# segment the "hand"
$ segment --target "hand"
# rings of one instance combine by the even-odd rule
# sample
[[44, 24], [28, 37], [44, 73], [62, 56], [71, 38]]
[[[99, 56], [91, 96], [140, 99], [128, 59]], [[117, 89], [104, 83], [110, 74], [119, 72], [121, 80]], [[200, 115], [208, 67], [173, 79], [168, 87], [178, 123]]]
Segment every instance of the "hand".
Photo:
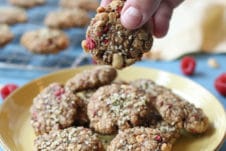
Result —
[[[165, 36], [168, 30], [169, 26], [169, 22], [173, 12], [173, 9], [180, 4], [183, 0], [127, 0], [122, 10], [121, 15], [121, 22], [126, 28], [131, 29], [135, 29], [140, 27], [146, 23], [151, 26], [153, 33], [156, 37], [161, 37]], [[105, 6], [113, 0], [102, 0], [101, 5], [101, 6]]]

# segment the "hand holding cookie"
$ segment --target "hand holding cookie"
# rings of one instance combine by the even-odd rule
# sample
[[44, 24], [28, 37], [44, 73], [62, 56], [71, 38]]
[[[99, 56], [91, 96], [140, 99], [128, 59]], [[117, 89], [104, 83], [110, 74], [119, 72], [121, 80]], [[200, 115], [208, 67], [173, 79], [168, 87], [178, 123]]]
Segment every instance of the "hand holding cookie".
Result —
[[[127, 0], [121, 12], [121, 21], [124, 27], [128, 28], [129, 29], [136, 29], [142, 26], [147, 23], [148, 23], [148, 25], [152, 26], [153, 34], [157, 37], [161, 37], [165, 36], [168, 30], [169, 26], [170, 19], [172, 15], [173, 11], [174, 8], [180, 4], [183, 0], [143, 0], [139, 1], [135, 0]], [[106, 6], [113, 0], [102, 0], [101, 5], [102, 6]]]
[[136, 29], [131, 30], [124, 27], [120, 21], [121, 13], [123, 7], [125, 2], [124, 0], [114, 0], [105, 7], [100, 6], [97, 10], [96, 16], [92, 19], [90, 24], [87, 30], [86, 36], [86, 40], [83, 41], [82, 44], [83, 49], [88, 53], [90, 53], [95, 61], [99, 64], [105, 64], [113, 66], [115, 68], [120, 69], [130, 65], [137, 61], [141, 60], [143, 54], [151, 49], [153, 38], [152, 40], [152, 35], [149, 29], [144, 25]]

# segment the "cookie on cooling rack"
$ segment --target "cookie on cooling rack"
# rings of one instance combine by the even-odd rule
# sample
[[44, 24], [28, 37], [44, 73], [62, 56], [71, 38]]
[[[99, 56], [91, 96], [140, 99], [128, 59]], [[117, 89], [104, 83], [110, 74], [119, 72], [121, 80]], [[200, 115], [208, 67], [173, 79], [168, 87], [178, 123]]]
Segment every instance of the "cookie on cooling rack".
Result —
[[117, 71], [113, 68], [109, 66], [98, 66], [93, 69], [89, 69], [77, 74], [66, 82], [66, 86], [65, 84], [66, 89], [71, 90], [69, 91], [77, 92], [89, 89], [97, 88], [104, 85], [109, 84], [115, 79], [117, 75]]
[[0, 13], [1, 15], [0, 20], [0, 24], [8, 24], [10, 25], [18, 23], [22, 23], [27, 21], [27, 15], [25, 10], [18, 7], [12, 7], [8, 6], [2, 7], [1, 5], [0, 9]]
[[45, 3], [45, 0], [9, 0], [10, 3], [17, 6], [26, 8], [30, 8], [38, 5], [41, 5]]
[[66, 92], [62, 84], [57, 83], [53, 83], [48, 86], [42, 91], [33, 99], [33, 103], [30, 110], [31, 114], [31, 124], [36, 134], [38, 135], [50, 132], [50, 131], [55, 130], [61, 129], [72, 126], [74, 122], [77, 112], [77, 104], [80, 98], [70, 92]]
[[32, 31], [29, 31], [24, 34], [21, 39], [21, 44], [25, 47], [30, 51], [34, 53], [41, 54], [47, 54], [56, 53], [61, 51], [67, 48], [69, 44], [69, 39], [67, 35], [62, 31], [54, 29], [43, 28], [43, 29], [36, 30]]
[[48, 134], [41, 135], [36, 138], [34, 142], [35, 149], [33, 150], [38, 151], [67, 151], [104, 151], [104, 148], [101, 142], [98, 138], [96, 134], [94, 134], [91, 130], [86, 128], [80, 127], [75, 128], [71, 127], [63, 130], [53, 131]]
[[97, 10], [97, 14], [91, 21], [90, 25], [88, 27], [86, 35], [86, 40], [82, 40], [82, 47], [86, 52], [91, 54], [94, 60], [99, 64], [104, 64], [111, 65], [118, 69], [131, 65], [137, 61], [141, 60], [143, 54], [151, 49], [153, 39], [150, 31], [144, 26], [140, 28], [135, 30], [131, 30], [127, 29], [121, 24], [120, 17], [120, 13], [123, 6], [125, 2], [124, 0], [114, 0], [105, 8], [100, 6]]
[[60, 0], [60, 4], [62, 7], [69, 8], [79, 8], [89, 11], [95, 11], [99, 5], [99, 4], [98, 0]]
[[13, 38], [14, 36], [12, 32], [11, 32], [9, 27], [8, 26], [4, 24], [0, 24], [0, 47], [4, 46], [5, 45], [10, 42]]
[[163, 133], [157, 129], [146, 128], [142, 127], [134, 127], [136, 128], [127, 129], [123, 131], [120, 131], [116, 136], [111, 142], [107, 150], [110, 151], [134, 151], [138, 150], [147, 151], [171, 151], [172, 149], [172, 145], [169, 141], [168, 143], [168, 139], [165, 133]]
[[46, 16], [45, 21], [45, 25], [46, 25], [53, 28], [59, 28], [63, 29], [77, 27], [84, 27], [89, 23], [89, 19], [90, 20], [87, 12], [83, 10], [78, 8], [73, 8], [75, 9], [64, 9], [53, 12], [51, 12]]
[[103, 134], [112, 134], [116, 133], [118, 129], [122, 130], [136, 126], [143, 125], [147, 119], [149, 115], [149, 113], [152, 109], [150, 104], [151, 100], [144, 92], [134, 87], [129, 85], [117, 84], [110, 84], [112, 85], [102, 86], [90, 97], [87, 110], [90, 121], [90, 127], [96, 131]]

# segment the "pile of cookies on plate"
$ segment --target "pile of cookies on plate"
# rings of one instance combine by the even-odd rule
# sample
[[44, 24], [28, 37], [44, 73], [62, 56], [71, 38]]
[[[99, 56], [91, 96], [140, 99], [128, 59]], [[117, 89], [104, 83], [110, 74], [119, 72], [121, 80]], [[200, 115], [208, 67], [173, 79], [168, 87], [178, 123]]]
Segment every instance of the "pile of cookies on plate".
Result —
[[110, 66], [96, 66], [96, 67], [82, 71], [69, 79], [64, 84], [55, 82], [50, 84], [33, 99], [33, 103], [30, 110], [31, 116], [31, 124], [36, 135], [34, 142], [34, 150], [40, 151], [45, 150], [50, 150], [101, 151], [168, 151], [172, 150], [174, 144], [181, 136], [182, 130], [192, 134], [200, 134], [205, 133], [209, 126], [208, 119], [203, 111], [176, 94], [172, 90], [160, 85], [149, 79], [139, 79], [132, 81], [125, 81], [115, 80], [117, 77], [117, 71]]
[[[59, 2], [60, 8], [51, 12], [45, 16], [43, 23], [46, 27], [37, 30], [29, 31], [23, 34], [20, 40], [22, 45], [26, 48], [33, 53], [44, 54], [56, 53], [66, 49], [69, 45], [70, 41], [68, 36], [61, 29], [77, 28], [86, 27], [90, 20], [89, 13], [87, 13], [91, 11], [95, 11], [99, 4], [98, 0], [60, 0]], [[14, 38], [14, 34], [10, 30], [9, 26], [14, 24], [21, 23], [29, 22], [29, 20], [26, 9], [31, 9], [36, 6], [41, 5], [45, 5], [46, 0], [8, 0], [9, 4], [14, 6], [0, 6], [0, 13], [1, 14], [0, 21], [0, 47], [4, 46], [8, 43]]]

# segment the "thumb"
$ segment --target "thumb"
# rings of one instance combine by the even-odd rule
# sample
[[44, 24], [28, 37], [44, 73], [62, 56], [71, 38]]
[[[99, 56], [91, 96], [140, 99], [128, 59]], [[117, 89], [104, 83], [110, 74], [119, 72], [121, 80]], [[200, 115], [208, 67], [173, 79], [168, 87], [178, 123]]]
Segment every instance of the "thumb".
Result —
[[159, 6], [161, 0], [128, 0], [126, 1], [121, 13], [121, 22], [126, 28], [131, 29], [135, 29], [140, 27], [146, 23], [153, 15]]

